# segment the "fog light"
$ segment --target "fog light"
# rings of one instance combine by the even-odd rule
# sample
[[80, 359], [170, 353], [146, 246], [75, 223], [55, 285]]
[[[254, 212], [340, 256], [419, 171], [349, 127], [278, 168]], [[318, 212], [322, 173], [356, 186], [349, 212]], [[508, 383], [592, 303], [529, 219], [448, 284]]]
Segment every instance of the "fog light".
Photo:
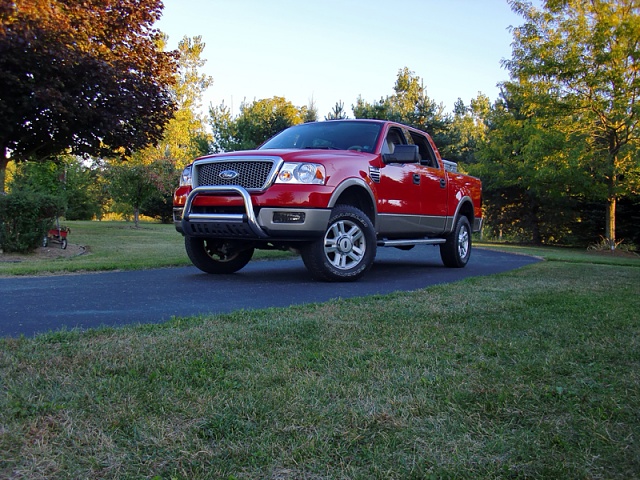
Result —
[[274, 212], [273, 217], [273, 223], [304, 223], [305, 219], [305, 212]]

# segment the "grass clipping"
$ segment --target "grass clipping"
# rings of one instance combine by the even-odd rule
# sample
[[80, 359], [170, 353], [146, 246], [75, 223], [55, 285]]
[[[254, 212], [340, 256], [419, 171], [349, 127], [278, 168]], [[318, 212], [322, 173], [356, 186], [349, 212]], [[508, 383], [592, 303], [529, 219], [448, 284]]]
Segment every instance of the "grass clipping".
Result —
[[639, 346], [640, 268], [546, 262], [505, 274], [412, 292], [285, 309], [274, 309], [193, 319], [176, 319], [163, 325], [52, 334], [35, 338], [0, 340], [0, 477], [5, 478], [576, 478], [634, 478], [640, 470], [640, 350]]

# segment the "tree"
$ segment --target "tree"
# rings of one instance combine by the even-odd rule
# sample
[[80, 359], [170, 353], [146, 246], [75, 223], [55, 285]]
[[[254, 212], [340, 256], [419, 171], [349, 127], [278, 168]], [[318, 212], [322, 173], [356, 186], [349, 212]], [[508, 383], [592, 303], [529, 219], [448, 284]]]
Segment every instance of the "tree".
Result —
[[549, 215], [545, 212], [563, 210], [564, 215], [571, 214], [558, 207], [563, 199], [570, 198], [574, 189], [567, 186], [575, 180], [575, 171], [562, 152], [566, 139], [562, 132], [547, 129], [543, 120], [527, 112], [523, 99], [506, 86], [492, 108], [484, 114], [485, 132], [475, 137], [474, 161], [466, 165], [470, 173], [482, 179], [485, 222], [492, 236], [501, 238], [505, 235], [513, 239], [537, 244], [558, 241], [570, 222], [564, 221], [547, 227]]
[[29, 191], [58, 198], [61, 209], [57, 214], [71, 220], [90, 220], [95, 216], [99, 216], [102, 208], [102, 187], [98, 170], [72, 156], [63, 156], [55, 159], [42, 162], [23, 162], [19, 164], [12, 179], [8, 184], [10, 192]]
[[3, 1], [0, 8], [0, 110], [0, 183], [4, 190], [4, 172], [10, 158], [17, 161], [28, 159], [40, 161], [62, 153], [97, 155], [108, 153], [126, 154], [153, 143], [162, 137], [164, 127], [173, 114], [174, 102], [169, 87], [174, 83], [175, 53], [161, 51], [158, 47], [159, 33], [151, 27], [161, 14], [162, 0], [93, 0], [81, 2], [66, 0], [17, 0], [12, 2]]
[[445, 113], [443, 104], [438, 104], [428, 96], [422, 80], [406, 67], [399, 70], [394, 88], [395, 93], [371, 104], [359, 97], [353, 108], [355, 118], [368, 118], [390, 120], [395, 121], [409, 125], [429, 133], [440, 147], [447, 143], [450, 120], [449, 116]]
[[449, 160], [463, 163], [468, 165], [476, 162], [476, 153], [480, 142], [485, 138], [487, 127], [486, 122], [491, 108], [491, 104], [489, 98], [483, 94], [479, 93], [477, 97], [471, 100], [469, 108], [464, 103], [461, 99], [457, 100], [454, 106], [453, 117], [449, 126], [448, 132], [449, 140], [441, 149], [441, 154]]
[[200, 36], [190, 38], [185, 36], [179, 43], [177, 51], [177, 68], [174, 85], [170, 89], [176, 105], [175, 115], [167, 124], [163, 135], [156, 145], [147, 147], [139, 152], [143, 162], [149, 164], [160, 159], [165, 159], [173, 163], [176, 169], [181, 170], [195, 158], [208, 153], [211, 136], [206, 130], [206, 123], [200, 111], [203, 93], [213, 84], [213, 78], [199, 72], [206, 62], [202, 57], [205, 46]]
[[129, 162], [111, 163], [106, 172], [106, 178], [108, 185], [108, 190], [114, 201], [130, 206], [133, 210], [134, 224], [136, 228], [139, 226], [139, 218], [141, 205], [154, 195], [158, 187], [152, 180], [152, 174], [150, 166], [138, 163], [133, 164], [130, 160]]
[[318, 119], [318, 112], [317, 108], [316, 103], [312, 96], [308, 104], [303, 112], [303, 123], [316, 122]]
[[212, 150], [216, 153], [234, 151], [240, 149], [240, 141], [238, 137], [237, 119], [233, 117], [232, 113], [230, 108], [226, 106], [223, 101], [218, 107], [211, 106], [209, 114], [209, 122], [212, 128], [213, 134]]
[[511, 9], [525, 18], [525, 24], [513, 30], [514, 40], [512, 58], [503, 63], [510, 70], [512, 90], [518, 89], [531, 114], [545, 119], [547, 129], [564, 132], [572, 154], [579, 157], [574, 163], [591, 175], [592, 183], [587, 194], [607, 204], [605, 235], [612, 251], [616, 244], [616, 204], [623, 195], [637, 194], [640, 189], [640, 172], [638, 123], [640, 118], [640, 5], [637, 0], [546, 0], [542, 9], [536, 9], [528, 1], [510, 0]]
[[148, 166], [148, 171], [149, 179], [155, 187], [152, 193], [145, 198], [140, 205], [140, 213], [150, 217], [158, 219], [163, 223], [170, 223], [173, 218], [173, 192], [177, 185], [180, 177], [180, 171], [176, 170], [175, 166], [171, 160], [163, 159], [158, 159]]
[[330, 120], [347, 119], [348, 117], [346, 112], [344, 109], [344, 103], [341, 101], [335, 103], [335, 105], [332, 110], [325, 118], [325, 120]]
[[89, 220], [101, 217], [105, 200], [105, 188], [100, 169], [95, 163], [89, 163], [74, 157], [69, 157], [64, 164], [64, 190], [67, 203], [67, 209], [64, 216], [68, 220]]
[[298, 108], [284, 98], [278, 96], [259, 100], [249, 104], [243, 102], [240, 108], [240, 114], [237, 118], [233, 118], [229, 109], [224, 104], [210, 109], [210, 123], [212, 127], [214, 136], [214, 150], [218, 152], [225, 151], [254, 149], [271, 137], [290, 126], [304, 122], [308, 112], [307, 107]]
[[240, 141], [240, 149], [250, 149], [255, 148], [271, 137], [292, 125], [303, 123], [306, 111], [306, 107], [300, 108], [296, 107], [284, 97], [276, 97], [255, 101], [251, 104], [242, 104], [240, 108], [241, 113], [237, 121], [238, 134]]

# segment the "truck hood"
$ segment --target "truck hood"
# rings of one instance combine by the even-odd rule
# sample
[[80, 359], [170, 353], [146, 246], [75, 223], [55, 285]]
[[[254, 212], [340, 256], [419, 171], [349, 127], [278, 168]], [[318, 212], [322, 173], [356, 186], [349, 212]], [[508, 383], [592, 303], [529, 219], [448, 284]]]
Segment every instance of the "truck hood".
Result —
[[369, 159], [375, 158], [376, 154], [346, 150], [308, 149], [301, 150], [297, 149], [269, 150], [254, 150], [240, 151], [210, 155], [198, 158], [197, 160], [215, 159], [232, 157], [234, 158], [264, 156], [276, 156], [281, 158], [286, 162], [311, 162], [320, 163], [331, 162], [342, 159], [348, 160], [357, 158], [362, 159], [364, 158]]

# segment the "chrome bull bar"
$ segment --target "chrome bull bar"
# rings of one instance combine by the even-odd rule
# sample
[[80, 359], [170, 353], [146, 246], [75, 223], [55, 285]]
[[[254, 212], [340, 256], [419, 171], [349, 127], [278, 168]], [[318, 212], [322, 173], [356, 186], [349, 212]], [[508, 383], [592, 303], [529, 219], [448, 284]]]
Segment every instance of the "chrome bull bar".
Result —
[[[254, 212], [250, 194], [242, 186], [228, 185], [226, 186], [204, 186], [194, 188], [189, 194], [186, 200], [182, 216], [182, 227], [185, 232], [192, 230], [188, 226], [190, 222], [236, 225], [247, 225], [253, 234], [260, 238], [268, 238], [268, 236], [259, 224]], [[236, 194], [242, 197], [246, 214], [216, 213], [195, 213], [191, 212], [192, 206], [196, 197], [200, 195], [223, 195], [226, 194]]]

